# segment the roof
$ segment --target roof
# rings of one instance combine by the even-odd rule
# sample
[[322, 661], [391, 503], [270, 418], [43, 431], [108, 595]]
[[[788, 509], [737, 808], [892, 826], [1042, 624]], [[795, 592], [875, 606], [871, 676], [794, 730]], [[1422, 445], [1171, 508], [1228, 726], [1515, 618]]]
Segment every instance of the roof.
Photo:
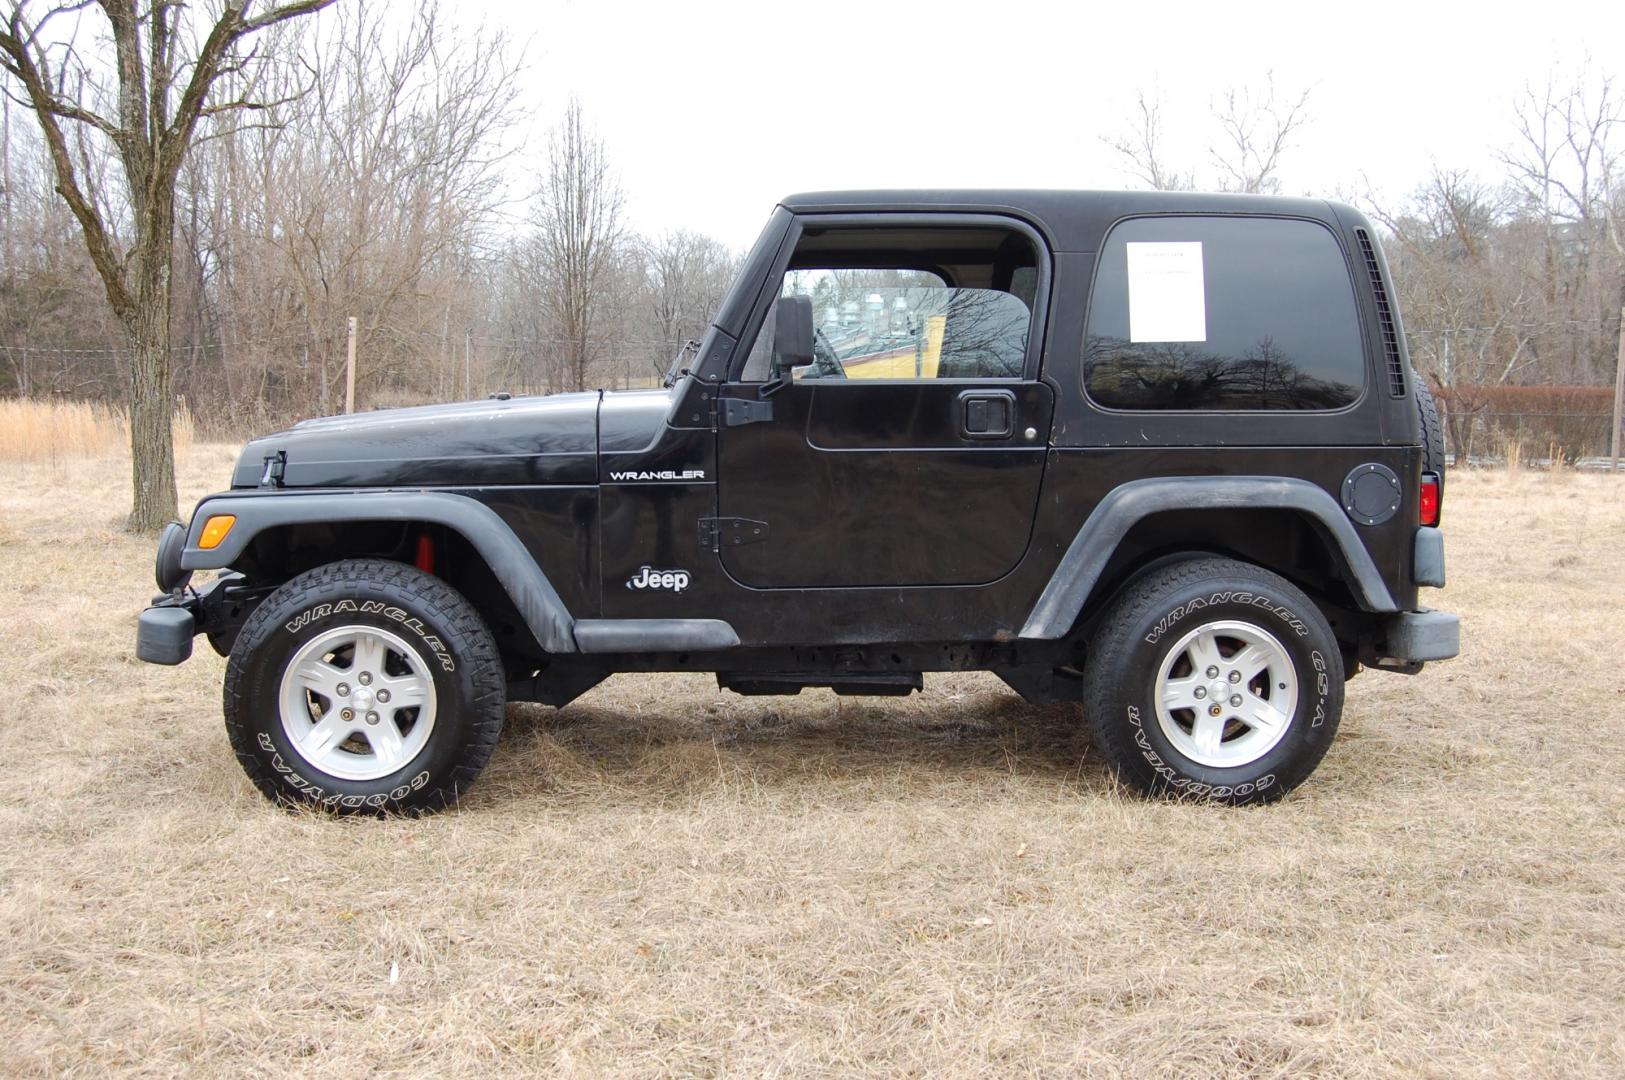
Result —
[[1365, 224], [1363, 216], [1349, 207], [1319, 199], [1278, 196], [1187, 192], [1012, 189], [900, 189], [896, 190], [860, 190], [798, 193], [781, 200], [781, 205], [798, 213], [886, 212], [926, 212], [953, 211], [1010, 214], [1026, 218], [1047, 235], [1058, 250], [1091, 251], [1110, 224], [1123, 217], [1158, 213], [1236, 214], [1305, 217], [1333, 224]]

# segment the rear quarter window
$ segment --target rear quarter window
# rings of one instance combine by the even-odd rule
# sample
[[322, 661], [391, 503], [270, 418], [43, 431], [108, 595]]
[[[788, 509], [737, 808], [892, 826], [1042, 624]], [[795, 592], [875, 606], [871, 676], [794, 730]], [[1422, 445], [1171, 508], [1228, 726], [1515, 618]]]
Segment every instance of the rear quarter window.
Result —
[[1103, 246], [1090, 305], [1084, 345], [1083, 377], [1087, 394], [1098, 406], [1121, 410], [1331, 410], [1354, 404], [1364, 390], [1365, 362], [1352, 285], [1343, 252], [1329, 229], [1310, 221], [1269, 218], [1168, 216], [1127, 220], [1114, 226]]

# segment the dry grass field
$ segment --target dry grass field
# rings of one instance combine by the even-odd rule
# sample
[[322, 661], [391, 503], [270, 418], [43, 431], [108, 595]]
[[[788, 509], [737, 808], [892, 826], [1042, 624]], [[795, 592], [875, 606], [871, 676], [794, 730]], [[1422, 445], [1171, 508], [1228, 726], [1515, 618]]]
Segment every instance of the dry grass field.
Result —
[[[515, 706], [492, 768], [458, 811], [424, 820], [344, 821], [282, 813], [264, 802], [240, 773], [221, 728], [218, 660], [206, 647], [180, 670], [134, 661], [134, 616], [150, 595], [151, 541], [122, 533], [128, 466], [115, 457], [0, 462], [0, 837], [0, 1074], [582, 1074], [681, 1075], [1622, 1076], [1625, 1057], [1625, 477], [1504, 473], [1452, 475], [1445, 513], [1453, 583], [1440, 602], [1464, 615], [1464, 658], [1411, 679], [1367, 673], [1352, 683], [1342, 735], [1312, 782], [1277, 806], [1239, 811], [1142, 801], [1121, 792], [1085, 746], [1073, 710], [1028, 708], [988, 676], [929, 676], [925, 695], [897, 702], [735, 698], [702, 677], [619, 677], [564, 711]], [[199, 443], [181, 460], [182, 505], [225, 482], [232, 448]]]

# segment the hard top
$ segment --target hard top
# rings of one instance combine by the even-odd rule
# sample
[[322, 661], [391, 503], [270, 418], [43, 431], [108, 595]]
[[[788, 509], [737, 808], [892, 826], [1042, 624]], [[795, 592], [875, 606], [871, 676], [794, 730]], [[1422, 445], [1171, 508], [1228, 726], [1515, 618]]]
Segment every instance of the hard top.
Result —
[[1315, 219], [1336, 229], [1342, 226], [1370, 227], [1362, 214], [1347, 205], [1320, 199], [1279, 196], [1189, 192], [1014, 189], [901, 189], [812, 192], [790, 195], [780, 204], [795, 213], [956, 212], [1012, 214], [1029, 219], [1045, 233], [1056, 250], [1093, 251], [1112, 222], [1128, 216], [1169, 213], [1282, 216]]

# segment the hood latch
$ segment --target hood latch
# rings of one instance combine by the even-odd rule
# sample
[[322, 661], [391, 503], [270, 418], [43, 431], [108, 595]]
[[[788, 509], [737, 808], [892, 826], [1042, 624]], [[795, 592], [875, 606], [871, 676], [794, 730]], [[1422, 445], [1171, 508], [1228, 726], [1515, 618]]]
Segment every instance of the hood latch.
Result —
[[279, 450], [275, 454], [264, 457], [264, 470], [259, 483], [259, 488], [282, 488], [287, 456], [286, 450]]

